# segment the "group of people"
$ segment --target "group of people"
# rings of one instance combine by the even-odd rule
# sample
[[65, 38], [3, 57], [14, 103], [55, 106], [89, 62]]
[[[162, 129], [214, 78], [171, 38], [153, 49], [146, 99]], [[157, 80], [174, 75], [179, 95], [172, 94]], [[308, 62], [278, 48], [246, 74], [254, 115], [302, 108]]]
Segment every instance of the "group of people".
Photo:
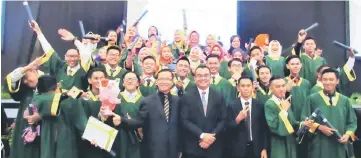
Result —
[[[15, 101], [20, 101], [19, 112], [17, 116], [10, 158], [104, 158], [108, 157], [127, 158], [257, 158], [345, 158], [351, 155], [350, 143], [356, 139], [354, 133], [357, 127], [356, 116], [344, 92], [356, 77], [353, 71], [355, 57], [351, 49], [345, 65], [338, 69], [331, 68], [323, 57], [316, 53], [316, 41], [301, 29], [297, 36], [298, 41], [290, 52], [282, 53], [282, 46], [278, 40], [269, 41], [268, 35], [257, 35], [255, 42], [247, 46], [245, 51], [241, 49], [241, 38], [236, 35], [231, 37], [231, 47], [226, 51], [213, 35], [209, 35], [205, 45], [201, 46], [197, 30], [188, 33], [183, 30], [175, 30], [173, 43], [162, 42], [158, 35], [158, 29], [154, 26], [150, 27], [148, 38], [137, 36], [137, 28], [132, 26], [128, 27], [122, 40], [117, 39], [124, 34], [119, 29], [108, 31], [106, 35], [108, 39], [103, 47], [97, 48], [101, 36], [90, 33], [86, 35], [94, 39], [79, 39], [66, 29], [59, 29], [58, 33], [63, 40], [74, 42], [76, 48], [69, 49], [65, 54], [65, 62], [61, 59], [47, 40], [36, 22], [31, 20], [32, 26], [45, 53], [26, 66], [17, 68], [6, 76], [5, 87]], [[96, 142], [81, 139], [89, 116], [97, 118], [104, 123], [118, 130], [112, 149], [115, 154], [111, 154], [105, 150], [98, 147]], [[104, 117], [105, 110], [103, 103], [99, 99], [100, 87], [104, 79], [119, 81], [121, 103], [115, 106], [112, 116]], [[40, 126], [40, 130], [33, 141], [27, 141], [23, 135], [23, 130], [29, 126]], [[309, 116], [318, 108], [327, 120]], [[296, 137], [297, 130], [307, 130]], [[82, 90], [75, 94], [74, 88]], [[29, 107], [34, 107], [31, 115]]]

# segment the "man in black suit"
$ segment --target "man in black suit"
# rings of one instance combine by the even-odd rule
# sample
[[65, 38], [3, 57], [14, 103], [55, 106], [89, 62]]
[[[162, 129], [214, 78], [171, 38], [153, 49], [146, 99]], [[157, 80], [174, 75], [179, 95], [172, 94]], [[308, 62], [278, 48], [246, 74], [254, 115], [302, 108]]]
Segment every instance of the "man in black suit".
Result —
[[267, 158], [267, 132], [268, 127], [265, 120], [264, 109], [264, 105], [257, 100], [252, 98], [252, 92], [254, 88], [251, 78], [244, 76], [239, 79], [237, 88], [240, 93], [240, 97], [235, 100], [227, 107], [228, 121], [227, 136], [229, 153], [229, 157], [236, 158]]
[[181, 114], [181, 121], [185, 132], [182, 136], [184, 139], [184, 143], [183, 158], [222, 158], [222, 154], [224, 146], [224, 132], [227, 116], [225, 101], [222, 94], [221, 94], [214, 89], [209, 87], [211, 78], [210, 70], [202, 65], [195, 69], [195, 82], [197, 86], [191, 89], [182, 97], [180, 102]]
[[141, 145], [141, 158], [179, 158], [178, 127], [179, 110], [178, 105], [179, 101], [178, 97], [170, 94], [170, 91], [173, 84], [173, 76], [172, 72], [168, 69], [163, 69], [158, 72], [156, 83], [159, 91], [148, 96], [142, 101], [138, 114], [136, 118], [127, 119], [126, 117], [121, 117], [121, 125], [126, 126], [130, 126], [134, 128], [143, 127], [143, 139]]

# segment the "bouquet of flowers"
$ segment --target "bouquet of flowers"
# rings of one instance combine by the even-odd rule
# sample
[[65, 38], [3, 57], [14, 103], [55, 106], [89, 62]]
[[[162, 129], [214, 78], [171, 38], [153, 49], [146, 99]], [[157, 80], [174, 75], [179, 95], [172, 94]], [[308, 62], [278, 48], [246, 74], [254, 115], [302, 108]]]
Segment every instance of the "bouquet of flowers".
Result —
[[118, 97], [120, 92], [119, 85], [119, 80], [115, 80], [103, 79], [101, 82], [100, 86], [99, 99], [102, 103], [101, 109], [102, 109], [100, 113], [99, 114], [100, 119], [103, 121], [105, 121], [108, 117], [113, 115], [113, 111], [116, 105], [121, 103], [121, 101]]
[[[24, 139], [24, 144], [31, 143], [35, 140], [37, 136], [40, 136], [40, 125], [30, 125], [30, 126], [24, 129], [24, 132], [22, 136]], [[28, 108], [24, 111], [24, 116], [30, 116], [37, 112], [37, 109], [35, 105], [31, 104], [30, 104]]]

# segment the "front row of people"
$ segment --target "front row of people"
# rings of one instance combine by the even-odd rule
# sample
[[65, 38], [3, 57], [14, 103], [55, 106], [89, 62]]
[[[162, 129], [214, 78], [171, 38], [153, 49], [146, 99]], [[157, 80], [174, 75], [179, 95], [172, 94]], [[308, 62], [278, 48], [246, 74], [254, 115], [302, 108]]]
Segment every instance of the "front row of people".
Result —
[[[117, 158], [176, 158], [180, 156], [187, 158], [222, 158], [226, 157], [243, 158], [268, 158], [296, 158], [300, 151], [308, 151], [303, 153], [304, 157], [319, 158], [343, 158], [348, 156], [347, 144], [355, 138], [354, 133], [357, 127], [356, 116], [347, 98], [335, 90], [339, 81], [338, 72], [332, 69], [327, 69], [322, 72], [320, 80], [323, 84], [324, 89], [307, 97], [306, 101], [302, 108], [301, 119], [296, 119], [292, 109], [292, 97], [287, 94], [285, 78], [273, 77], [270, 82], [270, 90], [274, 94], [264, 103], [252, 98], [254, 83], [249, 77], [243, 76], [237, 80], [237, 89], [240, 94], [239, 98], [226, 105], [225, 97], [214, 88], [210, 87], [212, 70], [202, 65], [195, 69], [194, 81], [196, 86], [190, 88], [180, 97], [171, 94], [174, 77], [173, 73], [167, 69], [160, 70], [156, 77], [157, 91], [144, 98], [139, 92], [140, 78], [133, 72], [126, 72], [122, 79], [125, 90], [118, 95], [122, 100], [121, 104], [117, 105], [114, 110], [115, 115], [104, 119], [105, 123], [115, 128], [119, 131], [113, 146]], [[21, 151], [12, 151], [12, 157], [39, 158], [56, 158], [69, 157], [100, 158], [112, 156], [104, 150], [95, 147], [90, 143], [79, 138], [84, 131], [87, 120], [90, 116], [97, 117], [105, 112], [98, 98], [100, 81], [107, 76], [103, 69], [97, 68], [90, 70], [88, 80], [91, 85], [89, 92], [85, 93], [78, 99], [71, 99], [71, 91], [61, 94], [55, 78], [49, 75], [44, 75], [37, 80], [28, 76], [38, 76], [37, 72], [31, 71], [32, 63], [9, 76], [8, 88], [15, 99], [23, 102], [20, 109], [24, 110], [30, 104], [29, 99], [36, 89], [38, 94], [32, 99], [38, 110], [34, 115], [25, 117], [30, 124], [41, 124], [41, 130], [40, 139], [31, 143], [24, 144]], [[296, 141], [295, 132], [304, 125], [309, 128], [309, 132], [305, 134], [304, 141], [308, 143], [308, 149], [302, 150]], [[324, 116], [335, 127], [330, 127], [318, 118], [313, 120], [307, 118], [317, 108], [321, 110]], [[24, 127], [28, 124], [21, 122], [22, 118], [18, 116], [17, 124]], [[341, 138], [334, 138], [336, 131], [341, 134]], [[22, 139], [15, 137], [15, 141]], [[19, 128], [15, 133], [20, 133]], [[23, 80], [18, 78], [24, 76]]]

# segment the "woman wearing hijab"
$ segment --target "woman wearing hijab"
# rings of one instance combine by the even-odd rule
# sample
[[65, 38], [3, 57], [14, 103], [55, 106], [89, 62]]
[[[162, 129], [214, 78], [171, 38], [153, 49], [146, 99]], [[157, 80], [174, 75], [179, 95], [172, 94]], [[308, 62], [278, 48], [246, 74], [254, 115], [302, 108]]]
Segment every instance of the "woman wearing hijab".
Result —
[[158, 57], [157, 64], [159, 66], [158, 70], [165, 69], [163, 68], [168, 68], [168, 65], [173, 63], [173, 58], [171, 50], [171, 47], [167, 46], [163, 47], [162, 47], [160, 52], [160, 56]]
[[275, 40], [272, 40], [269, 45], [268, 50], [268, 54], [265, 58], [266, 62], [266, 66], [267, 65], [271, 68], [272, 72], [273, 75], [276, 76], [284, 77], [284, 76], [285, 58], [281, 56], [282, 48], [282, 47], [279, 41]]
[[191, 52], [190, 50], [190, 55], [188, 57], [190, 63], [190, 67], [192, 71], [193, 74], [195, 70], [205, 59], [205, 56], [202, 51], [200, 47], [196, 46], [197, 47], [192, 47]]
[[209, 34], [206, 38], [206, 45], [204, 49], [205, 54], [206, 56], [210, 54], [210, 52], [213, 47], [213, 46], [217, 44], [216, 36], [211, 34]]
[[190, 51], [190, 49], [189, 45], [185, 42], [184, 35], [184, 31], [182, 30], [176, 30], [174, 34], [174, 42], [168, 46], [172, 47], [171, 48], [171, 51], [175, 59], [177, 59], [181, 56], [185, 55], [188, 56]]

